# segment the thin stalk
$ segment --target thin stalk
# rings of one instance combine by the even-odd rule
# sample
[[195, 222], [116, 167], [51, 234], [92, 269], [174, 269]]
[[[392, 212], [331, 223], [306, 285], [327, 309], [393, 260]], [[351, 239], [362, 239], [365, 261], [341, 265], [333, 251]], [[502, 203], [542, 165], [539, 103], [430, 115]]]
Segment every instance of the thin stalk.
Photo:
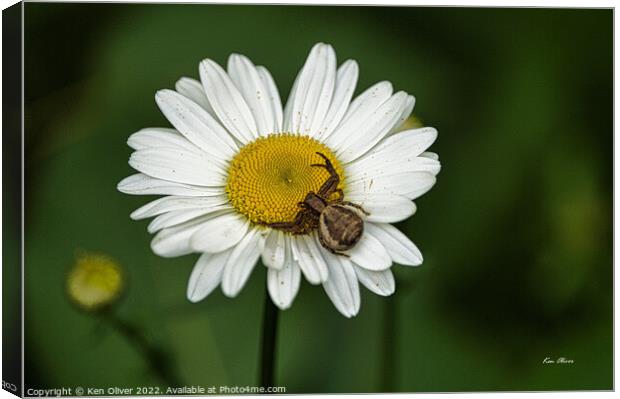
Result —
[[269, 293], [265, 291], [264, 307], [262, 333], [261, 355], [260, 366], [260, 386], [265, 387], [274, 387], [275, 366], [277, 345], [277, 333], [279, 310], [273, 303], [270, 298]]
[[131, 345], [145, 358], [152, 372], [170, 387], [178, 387], [182, 385], [172, 366], [172, 362], [168, 353], [160, 348], [150, 343], [145, 336], [140, 328], [126, 320], [120, 318], [111, 312], [105, 312], [102, 316], [112, 327], [128, 340]]
[[394, 295], [388, 298], [384, 302], [385, 309], [384, 312], [383, 331], [382, 366], [381, 391], [385, 393], [390, 393], [395, 392], [396, 378], [396, 367], [398, 351], [397, 348], [397, 327], [398, 301], [395, 293]]

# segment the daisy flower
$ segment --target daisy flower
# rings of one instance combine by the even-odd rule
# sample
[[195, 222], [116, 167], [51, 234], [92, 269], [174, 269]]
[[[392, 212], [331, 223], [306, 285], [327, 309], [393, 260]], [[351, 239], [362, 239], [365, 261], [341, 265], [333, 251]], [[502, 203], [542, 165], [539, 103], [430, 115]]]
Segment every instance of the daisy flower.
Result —
[[[290, 307], [299, 289], [302, 274], [310, 284], [321, 285], [337, 309], [348, 318], [356, 315], [360, 308], [360, 283], [376, 294], [386, 296], [394, 293], [395, 283], [391, 268], [393, 263], [414, 266], [422, 264], [422, 254], [408, 238], [391, 224], [408, 218], [417, 210], [413, 201], [433, 187], [440, 168], [437, 154], [425, 151], [436, 139], [437, 131], [431, 127], [397, 131], [414, 109], [414, 97], [402, 91], [394, 93], [392, 85], [386, 81], [379, 82], [352, 99], [358, 79], [358, 66], [355, 60], [347, 60], [338, 67], [334, 50], [330, 45], [318, 43], [312, 49], [295, 81], [284, 110], [274, 80], [265, 67], [254, 65], [245, 55], [231, 54], [226, 70], [210, 59], [203, 60], [199, 65], [200, 81], [183, 77], [176, 84], [176, 90], [160, 90], [154, 98], [173, 128], [146, 128], [131, 135], [127, 143], [134, 150], [128, 163], [139, 172], [122, 180], [117, 187], [123, 194], [166, 195], [147, 204], [130, 214], [134, 220], [154, 217], [147, 230], [156, 234], [151, 244], [152, 250], [162, 257], [174, 257], [194, 253], [201, 254], [190, 276], [187, 292], [190, 301], [196, 302], [205, 298], [219, 285], [226, 296], [235, 297], [242, 289], [260, 257], [267, 270], [267, 288], [273, 302], [282, 310]], [[362, 207], [366, 213], [356, 211], [363, 221], [363, 232], [354, 246], [340, 254], [333, 254], [321, 239], [316, 223], [299, 235], [273, 226], [294, 222], [301, 209], [300, 204], [310, 192], [318, 192], [332, 174], [326, 168], [315, 166], [328, 160], [339, 179], [337, 187], [342, 199]]]

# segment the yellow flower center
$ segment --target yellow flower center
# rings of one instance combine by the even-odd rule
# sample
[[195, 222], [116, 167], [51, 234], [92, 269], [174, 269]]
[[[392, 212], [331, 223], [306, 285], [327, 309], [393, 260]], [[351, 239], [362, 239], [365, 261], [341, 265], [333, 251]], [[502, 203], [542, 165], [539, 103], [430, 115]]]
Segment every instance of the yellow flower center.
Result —
[[[310, 166], [314, 164], [325, 164], [324, 160], [316, 152], [322, 153], [331, 161], [339, 176], [343, 179], [343, 169], [333, 152], [325, 145], [310, 137], [283, 133], [260, 138], [242, 148], [233, 159], [229, 167], [226, 191], [230, 202], [238, 212], [244, 215], [253, 223], [262, 224], [293, 221], [299, 209], [298, 204], [311, 191], [316, 193], [330, 176], [325, 168]], [[342, 180], [338, 188], [343, 188]]]

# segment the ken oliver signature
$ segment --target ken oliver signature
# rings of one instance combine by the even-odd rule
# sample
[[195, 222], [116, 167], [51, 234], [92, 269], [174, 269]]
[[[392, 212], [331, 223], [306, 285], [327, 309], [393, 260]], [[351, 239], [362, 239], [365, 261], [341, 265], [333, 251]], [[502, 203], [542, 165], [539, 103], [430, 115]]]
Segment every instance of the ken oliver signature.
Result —
[[575, 360], [564, 357], [553, 358], [549, 357], [545, 357], [542, 362], [542, 364], [549, 365], [571, 365], [575, 363]]

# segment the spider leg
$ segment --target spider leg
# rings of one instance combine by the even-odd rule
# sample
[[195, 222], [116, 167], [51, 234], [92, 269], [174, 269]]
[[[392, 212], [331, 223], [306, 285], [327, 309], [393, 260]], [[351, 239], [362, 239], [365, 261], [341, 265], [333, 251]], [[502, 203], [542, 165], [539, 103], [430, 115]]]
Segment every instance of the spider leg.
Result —
[[293, 234], [300, 234], [301, 230], [302, 230], [303, 226], [295, 224], [294, 222], [278, 222], [274, 223], [270, 223], [264, 224], [267, 226], [272, 228], [273, 229], [279, 230]]
[[331, 162], [327, 156], [320, 152], [316, 152], [316, 154], [320, 156], [326, 162], [323, 164], [313, 164], [310, 166], [322, 167], [326, 169], [330, 174], [331, 175], [336, 175], [337, 177], [337, 173]]
[[337, 175], [333, 176], [330, 176], [323, 184], [318, 191], [317, 195], [327, 200], [331, 195], [333, 193], [337, 190], [338, 185], [340, 181], [339, 177]]
[[319, 190], [318, 195], [326, 199], [333, 193], [337, 190], [338, 185], [340, 182], [340, 178], [338, 174], [330, 160], [323, 154], [317, 151], [317, 154], [323, 158], [326, 164], [311, 164], [311, 166], [325, 168], [329, 172], [330, 176], [323, 184]]
[[357, 204], [347, 201], [341, 201], [340, 204], [353, 207], [363, 212], [364, 214], [369, 215], [370, 215], [370, 213], [366, 211], [363, 207]]
[[338, 198], [337, 198], [334, 200], [341, 203], [344, 198], [344, 193], [342, 189], [337, 189], [333, 192], [338, 194]]
[[292, 222], [286, 222], [266, 223], [266, 225], [274, 229], [280, 230], [294, 234], [303, 234], [307, 232], [308, 226], [307, 218], [308, 214], [306, 210], [301, 210], [303, 211], [298, 212], [295, 218]]

